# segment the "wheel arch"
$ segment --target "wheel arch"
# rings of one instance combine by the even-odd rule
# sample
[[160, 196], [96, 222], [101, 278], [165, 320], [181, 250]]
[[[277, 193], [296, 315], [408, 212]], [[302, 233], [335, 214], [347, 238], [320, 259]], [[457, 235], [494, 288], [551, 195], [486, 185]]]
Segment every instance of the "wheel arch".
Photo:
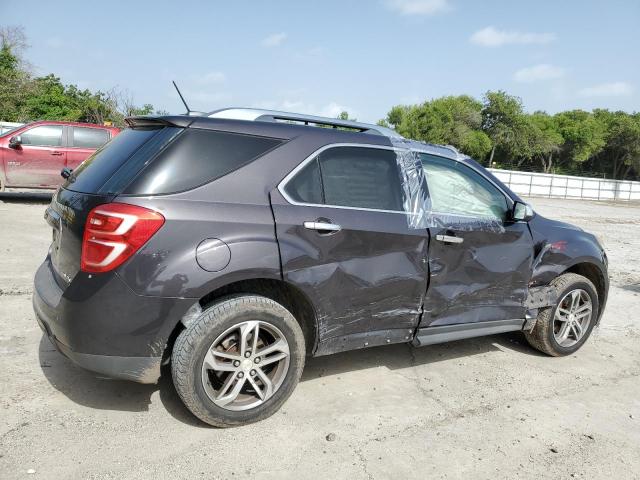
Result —
[[562, 274], [571, 273], [579, 274], [590, 280], [596, 288], [596, 292], [598, 296], [599, 309], [598, 314], [598, 322], [600, 319], [606, 302], [608, 290], [608, 280], [605, 273], [600, 266], [595, 263], [587, 261], [582, 261], [572, 265], [560, 273]]
[[[301, 326], [305, 340], [307, 355], [311, 354], [315, 351], [318, 337], [316, 315], [313, 305], [306, 295], [299, 289], [287, 282], [271, 278], [251, 278], [233, 282], [217, 288], [202, 296], [197, 302], [203, 310], [220, 299], [231, 295], [246, 294], [262, 295], [279, 303], [289, 310]], [[170, 335], [165, 350], [164, 359], [167, 360], [170, 356], [175, 340], [185, 327], [182, 321], [178, 321]]]

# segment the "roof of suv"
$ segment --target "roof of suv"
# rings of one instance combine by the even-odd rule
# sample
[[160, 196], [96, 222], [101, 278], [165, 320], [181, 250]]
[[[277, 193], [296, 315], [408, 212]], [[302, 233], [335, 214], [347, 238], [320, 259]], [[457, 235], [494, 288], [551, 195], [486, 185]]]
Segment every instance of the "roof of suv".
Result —
[[454, 147], [427, 143], [414, 140], [406, 139], [390, 128], [378, 125], [332, 118], [278, 111], [247, 108], [226, 108], [205, 114], [193, 112], [189, 115], [153, 116], [131, 117], [126, 119], [128, 125], [133, 126], [162, 123], [175, 126], [209, 129], [220, 129], [240, 133], [269, 136], [289, 139], [312, 131], [316, 134], [333, 137], [329, 143], [350, 142], [392, 146], [411, 149], [459, 160], [469, 158]]
[[382, 135], [391, 138], [403, 138], [400, 134], [387, 127], [354, 121], [333, 118], [279, 111], [247, 108], [228, 108], [214, 111], [207, 114], [208, 118], [219, 118], [254, 121], [279, 122], [290, 123], [309, 126], [308, 125], [328, 127], [336, 129], [340, 128], [372, 134]]

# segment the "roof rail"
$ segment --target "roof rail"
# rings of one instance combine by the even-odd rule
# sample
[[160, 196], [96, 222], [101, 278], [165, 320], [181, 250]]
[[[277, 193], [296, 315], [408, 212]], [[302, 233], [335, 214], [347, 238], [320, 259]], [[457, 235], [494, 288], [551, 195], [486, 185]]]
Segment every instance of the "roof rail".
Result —
[[310, 115], [260, 109], [246, 108], [225, 108], [208, 113], [207, 116], [211, 118], [218, 118], [242, 120], [255, 121], [278, 122], [286, 122], [318, 126], [324, 126], [334, 128], [342, 128], [370, 134], [375, 134], [393, 138], [403, 138], [400, 134], [387, 127], [353, 121]]

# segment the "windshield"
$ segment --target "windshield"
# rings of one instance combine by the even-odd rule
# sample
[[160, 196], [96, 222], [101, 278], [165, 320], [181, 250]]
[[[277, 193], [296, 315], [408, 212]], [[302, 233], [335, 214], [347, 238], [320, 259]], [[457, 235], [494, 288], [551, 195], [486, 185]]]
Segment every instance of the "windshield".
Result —
[[21, 127], [22, 126], [16, 126], [10, 127], [0, 126], [0, 137], [7, 135]]

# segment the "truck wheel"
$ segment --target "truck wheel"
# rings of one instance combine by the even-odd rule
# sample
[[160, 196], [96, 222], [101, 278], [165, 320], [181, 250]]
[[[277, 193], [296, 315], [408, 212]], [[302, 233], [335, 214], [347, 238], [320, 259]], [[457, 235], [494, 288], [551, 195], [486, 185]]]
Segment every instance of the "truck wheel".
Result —
[[242, 295], [222, 299], [209, 307], [178, 336], [172, 352], [172, 375], [175, 387], [183, 402], [192, 413], [204, 422], [217, 427], [228, 427], [242, 425], [265, 419], [275, 413], [292, 393], [298, 382], [304, 366], [306, 350], [304, 337], [298, 322], [288, 310], [273, 300], [257, 295]]
[[558, 301], [554, 306], [540, 309], [534, 328], [529, 332], [524, 333], [531, 346], [551, 356], [563, 356], [571, 354], [578, 350], [586, 341], [590, 335], [598, 318], [599, 304], [596, 290], [592, 282], [583, 276], [572, 273], [567, 273], [556, 278], [550, 284], [556, 288]]

